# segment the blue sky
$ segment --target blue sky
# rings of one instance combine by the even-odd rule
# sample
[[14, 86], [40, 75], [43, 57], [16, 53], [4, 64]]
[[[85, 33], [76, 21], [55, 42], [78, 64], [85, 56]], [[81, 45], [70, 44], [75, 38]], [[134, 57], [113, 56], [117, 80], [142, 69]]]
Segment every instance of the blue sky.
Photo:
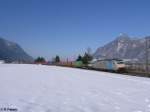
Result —
[[150, 35], [150, 0], [0, 0], [0, 36], [9, 40], [16, 42], [22, 46], [28, 53], [34, 57], [39, 56], [43, 56], [49, 59], [57, 54], [63, 57], [73, 57], [85, 51], [87, 47], [91, 47], [94, 53], [96, 48], [105, 44], [109, 42], [115, 38], [121, 32], [127, 33], [131, 36], [143, 36]]

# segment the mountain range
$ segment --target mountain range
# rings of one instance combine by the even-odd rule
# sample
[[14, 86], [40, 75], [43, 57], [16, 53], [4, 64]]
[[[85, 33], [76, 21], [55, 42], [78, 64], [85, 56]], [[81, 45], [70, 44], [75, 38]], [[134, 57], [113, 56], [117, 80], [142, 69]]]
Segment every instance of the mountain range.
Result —
[[33, 62], [33, 58], [26, 53], [18, 44], [7, 40], [3, 38], [0, 38], [0, 60], [4, 60], [4, 61], [9, 63], [10, 62], [18, 62], [25, 63], [29, 63]]
[[[144, 38], [136, 38], [130, 37], [126, 34], [122, 33], [120, 35], [116, 37], [116, 39], [101, 47], [97, 48], [97, 49], [93, 55], [93, 57], [99, 59], [97, 58], [114, 59], [114, 58], [121, 59], [132, 59], [141, 60], [145, 60], [146, 48], [146, 39]], [[9, 41], [3, 38], [0, 38], [0, 60], [5, 60], [5, 62], [18, 62], [27, 63], [31, 63], [33, 62], [33, 58], [24, 51], [21, 47], [21, 46], [16, 43]], [[149, 38], [150, 38], [150, 36], [146, 37]], [[149, 40], [149, 44], [150, 46], [150, 42]]]
[[[111, 58], [124, 59], [131, 59], [144, 60], [145, 58], [146, 45], [145, 42], [146, 44], [146, 39], [144, 38], [134, 38], [130, 37], [126, 34], [121, 33], [116, 39], [103, 46], [98, 48], [94, 54], [93, 53], [94, 58], [109, 58], [113, 59]], [[150, 38], [150, 37], [146, 37], [149, 38]]]

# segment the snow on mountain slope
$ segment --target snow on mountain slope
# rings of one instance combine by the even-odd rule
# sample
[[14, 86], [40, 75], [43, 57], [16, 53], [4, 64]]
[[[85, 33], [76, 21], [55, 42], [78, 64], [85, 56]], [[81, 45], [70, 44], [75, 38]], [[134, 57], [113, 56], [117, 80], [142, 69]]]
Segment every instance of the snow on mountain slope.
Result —
[[[99, 47], [93, 55], [94, 58], [111, 58], [128, 59], [138, 59], [142, 61], [146, 61], [144, 60], [145, 54], [145, 37], [141, 38], [139, 38], [131, 37], [126, 34], [121, 33], [116, 39], [103, 46]], [[150, 39], [150, 36], [148, 36], [146, 37]]]
[[0, 60], [5, 60], [5, 62], [10, 62], [8, 63], [12, 62], [16, 62], [29, 63], [33, 62], [33, 58], [26, 53], [22, 48], [21, 46], [16, 43], [12, 42], [0, 37]]
[[59, 67], [51, 66], [33, 65], [1, 64], [0, 67], [0, 108], [17, 108], [19, 112], [150, 112], [150, 79], [131, 76], [127, 76], [111, 73], [99, 72], [95, 71], [83, 70], [71, 68]]

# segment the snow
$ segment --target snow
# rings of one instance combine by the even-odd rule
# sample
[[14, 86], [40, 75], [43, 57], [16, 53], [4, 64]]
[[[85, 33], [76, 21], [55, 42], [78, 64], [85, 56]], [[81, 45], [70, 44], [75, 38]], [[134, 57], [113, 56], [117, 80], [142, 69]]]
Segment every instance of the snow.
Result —
[[117, 51], [118, 53], [120, 50], [124, 45], [124, 43], [122, 42], [118, 42]]
[[119, 74], [102, 72], [70, 68], [51, 66], [38, 65], [16, 64], [0, 64], [0, 108], [17, 108], [18, 112], [150, 112], [150, 79], [146, 78], [131, 76], [127, 76]]
[[0, 64], [4, 64], [6, 62], [4, 60], [0, 60]]

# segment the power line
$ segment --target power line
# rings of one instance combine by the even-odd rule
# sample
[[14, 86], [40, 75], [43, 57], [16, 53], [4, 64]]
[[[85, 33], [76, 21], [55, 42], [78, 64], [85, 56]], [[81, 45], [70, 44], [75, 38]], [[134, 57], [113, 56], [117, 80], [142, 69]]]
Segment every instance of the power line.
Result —
[[146, 72], [148, 75], [149, 71], [149, 56], [150, 42], [150, 37], [146, 37], [145, 40], [146, 47], [145, 52], [145, 58]]

